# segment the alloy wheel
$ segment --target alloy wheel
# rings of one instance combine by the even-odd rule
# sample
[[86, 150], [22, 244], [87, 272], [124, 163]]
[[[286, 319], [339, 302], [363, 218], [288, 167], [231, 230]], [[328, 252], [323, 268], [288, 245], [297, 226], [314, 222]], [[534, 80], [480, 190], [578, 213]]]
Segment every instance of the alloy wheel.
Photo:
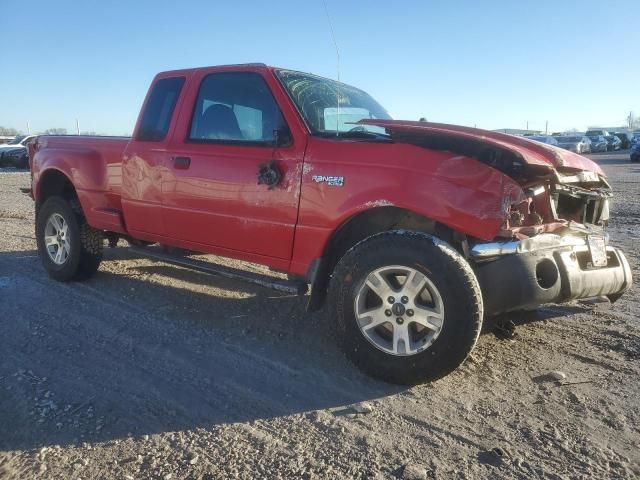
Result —
[[444, 304], [440, 293], [433, 283], [426, 275], [411, 267], [394, 265], [376, 269], [368, 275], [360, 287], [354, 302], [355, 317], [361, 332], [367, 340], [377, 348], [391, 355], [402, 356], [414, 355], [427, 349], [437, 338], [442, 330], [444, 322]]
[[68, 229], [68, 224], [62, 216], [57, 213], [53, 213], [47, 221], [44, 233], [45, 247], [50, 259], [57, 265], [64, 265], [70, 254], [71, 246]]

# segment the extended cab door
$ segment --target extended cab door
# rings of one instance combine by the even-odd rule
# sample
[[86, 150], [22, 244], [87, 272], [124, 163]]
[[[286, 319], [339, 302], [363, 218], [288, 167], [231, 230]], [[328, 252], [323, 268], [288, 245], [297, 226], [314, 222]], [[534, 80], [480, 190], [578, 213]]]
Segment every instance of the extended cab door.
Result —
[[[238, 256], [274, 265], [286, 265], [286, 262], [268, 262], [266, 258], [291, 260], [294, 231], [297, 219], [301, 176], [306, 137], [300, 133], [291, 112], [279, 105], [275, 95], [284, 95], [268, 69], [263, 71], [214, 69], [197, 71], [192, 80], [180, 117], [179, 124], [169, 148], [171, 152], [163, 182], [163, 214], [168, 235], [192, 246], [230, 256]], [[258, 171], [269, 163], [282, 176], [276, 186], [258, 185]], [[274, 131], [278, 132], [282, 145], [275, 147]]]
[[166, 233], [162, 212], [162, 176], [168, 156], [167, 147], [173, 130], [177, 122], [175, 112], [179, 111], [179, 103], [184, 96], [184, 89], [187, 79], [187, 73], [182, 74], [178, 73], [162, 74], [154, 79], [144, 103], [134, 134], [123, 155], [122, 168], [122, 184], [121, 199], [124, 218], [127, 230], [135, 238], [160, 242]]

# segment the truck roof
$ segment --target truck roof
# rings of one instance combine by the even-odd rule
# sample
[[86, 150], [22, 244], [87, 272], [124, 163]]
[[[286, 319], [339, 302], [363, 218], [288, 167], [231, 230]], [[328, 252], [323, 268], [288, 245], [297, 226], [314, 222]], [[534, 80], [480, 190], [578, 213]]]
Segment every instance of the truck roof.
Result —
[[201, 70], [225, 70], [233, 68], [245, 69], [249, 70], [256, 69], [275, 69], [276, 67], [266, 65], [265, 63], [255, 62], [249, 63], [217, 65], [198, 67], [183, 69], [170, 70], [161, 72], [156, 75], [157, 78], [161, 78], [169, 76], [174, 76], [177, 74], [186, 75]]

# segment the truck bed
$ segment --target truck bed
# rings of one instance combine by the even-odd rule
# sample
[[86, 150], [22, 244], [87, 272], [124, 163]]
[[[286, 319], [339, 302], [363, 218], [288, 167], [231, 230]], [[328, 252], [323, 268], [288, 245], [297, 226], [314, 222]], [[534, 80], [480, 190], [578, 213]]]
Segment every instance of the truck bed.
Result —
[[[128, 137], [76, 136], [40, 136], [30, 151], [30, 163], [35, 185], [39, 184], [40, 167], [46, 162], [48, 166], [58, 166], [60, 171], [69, 171], [65, 166], [82, 164], [83, 169], [71, 168], [72, 181], [79, 197], [89, 224], [95, 228], [124, 232], [121, 213], [122, 160], [124, 152], [130, 140]], [[39, 192], [33, 192], [36, 199]]]

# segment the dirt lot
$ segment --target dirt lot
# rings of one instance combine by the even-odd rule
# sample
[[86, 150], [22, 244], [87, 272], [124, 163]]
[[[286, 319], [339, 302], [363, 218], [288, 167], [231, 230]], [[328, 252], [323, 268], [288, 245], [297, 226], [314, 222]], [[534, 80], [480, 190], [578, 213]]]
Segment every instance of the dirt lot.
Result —
[[[627, 478], [640, 477], [640, 306], [638, 286], [614, 305], [578, 303], [544, 308], [531, 314], [506, 317], [517, 324], [514, 339], [501, 334], [489, 320], [472, 356], [461, 369], [439, 382], [408, 389], [388, 385], [363, 376], [335, 348], [322, 314], [306, 315], [303, 299], [283, 296], [254, 286], [206, 276], [137, 258], [124, 248], [108, 250], [99, 274], [86, 284], [60, 284], [47, 279], [34, 250], [32, 202], [17, 189], [28, 184], [28, 174], [4, 171], [0, 175], [0, 478], [114, 479], [289, 478]], [[616, 191], [611, 238], [624, 248], [639, 279], [640, 169], [623, 154], [594, 155], [608, 173]], [[561, 382], [546, 377], [555, 370], [567, 375]]]

